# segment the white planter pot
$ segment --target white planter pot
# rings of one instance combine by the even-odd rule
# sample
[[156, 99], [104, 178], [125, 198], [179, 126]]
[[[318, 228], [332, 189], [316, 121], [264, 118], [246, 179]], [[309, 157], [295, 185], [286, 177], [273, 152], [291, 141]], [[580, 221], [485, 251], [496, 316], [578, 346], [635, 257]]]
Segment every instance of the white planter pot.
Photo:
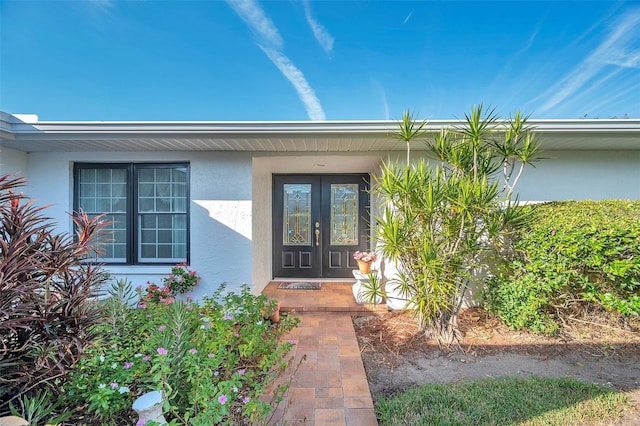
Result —
[[142, 395], [134, 401], [132, 408], [136, 411], [139, 416], [139, 423], [145, 424], [145, 422], [152, 421], [162, 424], [166, 424], [167, 422], [163, 415], [162, 410], [163, 403], [162, 398], [162, 393], [159, 391], [152, 391], [154, 392], [149, 392]]

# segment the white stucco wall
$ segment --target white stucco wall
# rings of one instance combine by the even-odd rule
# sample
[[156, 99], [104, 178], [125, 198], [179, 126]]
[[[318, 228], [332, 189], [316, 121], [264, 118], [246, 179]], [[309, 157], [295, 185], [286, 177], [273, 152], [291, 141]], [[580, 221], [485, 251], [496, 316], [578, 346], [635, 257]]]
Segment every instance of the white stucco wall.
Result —
[[[39, 204], [52, 204], [46, 213], [56, 221], [60, 232], [71, 232], [72, 226], [68, 214], [72, 209], [72, 180], [73, 162], [103, 161], [123, 162], [190, 161], [191, 183], [190, 225], [191, 253], [190, 267], [202, 277], [202, 283], [191, 293], [198, 298], [212, 293], [221, 282], [226, 282], [228, 289], [235, 290], [245, 283], [251, 285], [251, 158], [249, 154], [237, 153], [203, 153], [199, 152], [177, 153], [31, 153], [28, 157], [29, 196], [37, 200]], [[170, 270], [170, 266], [117, 266], [109, 265], [105, 268], [117, 278], [127, 278], [136, 285], [143, 285], [148, 281], [159, 283]]]
[[536, 164], [535, 168], [528, 166], [525, 171], [516, 189], [520, 194], [520, 200], [528, 201], [579, 200], [590, 199], [594, 200], [605, 199], [640, 199], [640, 151], [545, 151], [542, 156], [549, 158]]
[[26, 152], [18, 151], [13, 149], [0, 147], [0, 175], [4, 175], [10, 173], [15, 173], [19, 176], [25, 176], [27, 171], [28, 156]]

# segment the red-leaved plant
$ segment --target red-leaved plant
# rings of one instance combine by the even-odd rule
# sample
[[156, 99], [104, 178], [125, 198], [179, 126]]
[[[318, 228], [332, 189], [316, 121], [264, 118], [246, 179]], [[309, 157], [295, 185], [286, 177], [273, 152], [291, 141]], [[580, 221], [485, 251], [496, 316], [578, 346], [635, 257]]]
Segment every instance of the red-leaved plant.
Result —
[[55, 392], [56, 387], [76, 362], [85, 347], [93, 338], [92, 326], [102, 320], [102, 313], [94, 298], [106, 277], [99, 265], [84, 261], [96, 255], [93, 243], [102, 233], [103, 225], [101, 217], [90, 218], [81, 211], [72, 216], [76, 231], [76, 236], [55, 234], [52, 220], [42, 215], [47, 206], [38, 206], [21, 193], [15, 194], [16, 189], [25, 184], [25, 179], [5, 175], [0, 177], [0, 414], [8, 413], [9, 403], [22, 396], [47, 387]]

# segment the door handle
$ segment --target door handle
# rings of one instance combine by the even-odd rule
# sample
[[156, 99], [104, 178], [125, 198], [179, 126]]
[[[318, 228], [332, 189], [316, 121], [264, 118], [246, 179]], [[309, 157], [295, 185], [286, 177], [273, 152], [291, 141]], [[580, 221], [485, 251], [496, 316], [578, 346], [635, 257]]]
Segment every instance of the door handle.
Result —
[[319, 231], [320, 224], [321, 223], [317, 222], [315, 224], [316, 229], [315, 232], [316, 242], [316, 246], [320, 246], [319, 241], [320, 229]]

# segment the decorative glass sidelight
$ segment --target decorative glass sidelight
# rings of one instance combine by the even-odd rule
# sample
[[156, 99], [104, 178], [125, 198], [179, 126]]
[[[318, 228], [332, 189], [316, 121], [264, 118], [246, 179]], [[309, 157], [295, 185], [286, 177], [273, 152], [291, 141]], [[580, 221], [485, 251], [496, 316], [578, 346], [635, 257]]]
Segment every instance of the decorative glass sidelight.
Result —
[[284, 184], [284, 190], [283, 229], [284, 233], [283, 238], [283, 244], [286, 246], [309, 246], [312, 244], [311, 237], [311, 184]]
[[358, 228], [359, 184], [331, 184], [331, 245], [358, 245]]

